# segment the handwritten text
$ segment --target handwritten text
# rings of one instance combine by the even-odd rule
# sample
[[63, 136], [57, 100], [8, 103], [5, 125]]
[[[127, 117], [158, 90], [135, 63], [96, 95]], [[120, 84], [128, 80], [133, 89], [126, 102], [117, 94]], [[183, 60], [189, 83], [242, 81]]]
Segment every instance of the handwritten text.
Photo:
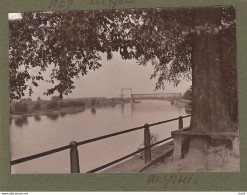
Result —
[[162, 183], [164, 186], [165, 189], [168, 185], [181, 184], [197, 184], [197, 181], [194, 175], [192, 174], [186, 176], [182, 175], [177, 175], [173, 173], [174, 174], [166, 174], [163, 176], [159, 176], [155, 174], [150, 175], [147, 179], [147, 184]]
[[74, 0], [51, 0], [49, 7], [50, 8], [65, 8], [69, 9], [71, 5], [72, 5]]
[[136, 1], [134, 0], [89, 0], [89, 4], [92, 5], [104, 5], [109, 6], [113, 9], [118, 5], [128, 4], [132, 4]]

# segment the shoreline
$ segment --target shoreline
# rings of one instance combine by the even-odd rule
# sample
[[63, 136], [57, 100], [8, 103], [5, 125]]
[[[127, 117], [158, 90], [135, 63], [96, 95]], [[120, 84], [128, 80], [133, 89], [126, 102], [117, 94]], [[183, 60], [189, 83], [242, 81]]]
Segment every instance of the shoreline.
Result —
[[91, 106], [80, 106], [74, 107], [62, 108], [55, 110], [50, 109], [37, 111], [38, 112], [29, 113], [11, 114], [10, 115], [10, 119], [17, 119], [25, 117], [30, 117], [37, 116], [48, 115], [65, 114], [72, 114], [81, 112], [87, 109], [99, 108], [100, 107], [114, 106], [118, 104], [121, 104], [121, 102], [116, 102], [118, 103], [109, 103], [97, 105]]
[[[107, 102], [105, 103], [92, 106], [81, 106], [73, 107], [75, 106], [65, 108], [61, 108], [52, 110], [53, 109], [38, 110], [34, 112], [30, 113], [19, 113], [11, 114], [10, 112], [10, 119], [19, 119], [25, 117], [30, 117], [48, 115], [54, 115], [59, 114], [64, 115], [69, 114], [73, 114], [77, 113], [82, 112], [87, 109], [90, 109], [104, 107], [113, 106], [121, 104], [123, 102], [117, 102], [113, 103], [111, 102]], [[175, 102], [174, 106], [179, 107], [184, 107], [186, 105], [184, 101], [182, 100], [177, 100], [179, 101]], [[139, 100], [138, 99], [137, 101], [133, 103], [137, 104], [142, 102]], [[126, 101], [125, 103], [130, 103], [130, 101]]]
[[147, 169], [147, 167], [151, 166], [152, 168], [153, 164], [155, 164], [157, 160], [166, 158], [170, 157], [170, 155], [166, 156], [164, 156], [168, 153], [173, 151], [174, 149], [174, 142], [175, 141], [171, 140], [167, 142], [157, 146], [156, 147], [152, 149], [151, 154], [152, 152], [152, 160], [147, 164], [145, 164], [144, 159], [143, 152], [135, 155], [128, 159], [105, 169], [101, 171], [98, 172], [100, 173], [132, 173], [145, 172], [143, 171]]

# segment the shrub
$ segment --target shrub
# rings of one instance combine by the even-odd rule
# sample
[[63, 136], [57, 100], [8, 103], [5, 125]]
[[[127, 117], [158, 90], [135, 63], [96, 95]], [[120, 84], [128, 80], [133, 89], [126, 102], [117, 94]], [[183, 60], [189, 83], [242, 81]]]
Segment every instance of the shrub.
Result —
[[183, 99], [190, 100], [191, 102], [192, 98], [192, 86], [184, 93], [183, 98]]
[[71, 101], [65, 102], [69, 105], [67, 106], [85, 106], [85, 102], [83, 101], [77, 100], [73, 100], [75, 101]]
[[60, 106], [61, 108], [65, 108], [69, 106], [70, 105], [66, 102], [62, 101], [61, 103], [60, 101]]
[[27, 112], [28, 108], [28, 104], [26, 103], [20, 102], [18, 102], [14, 104], [14, 108], [15, 112], [18, 112], [23, 113]]
[[[150, 145], [154, 144], [154, 143], [158, 142], [159, 138], [157, 137], [159, 137], [157, 133], [152, 133], [151, 131], [150, 136]], [[140, 151], [140, 156], [138, 156], [142, 159], [144, 159], [144, 152], [146, 151], [142, 151], [141, 153]], [[143, 148], [144, 148], [145, 144], [144, 146], [144, 140], [142, 145], [141, 143], [141, 146], [136, 150], [139, 150]], [[151, 152], [157, 147], [159, 146], [154, 146], [151, 148]]]
[[91, 106], [94, 106], [96, 103], [96, 99], [92, 99], [91, 102]]
[[59, 107], [58, 102], [56, 101], [52, 101], [47, 104], [47, 109], [58, 109]]
[[34, 106], [35, 111], [36, 110], [40, 110], [41, 108], [41, 107], [40, 103], [36, 103]]

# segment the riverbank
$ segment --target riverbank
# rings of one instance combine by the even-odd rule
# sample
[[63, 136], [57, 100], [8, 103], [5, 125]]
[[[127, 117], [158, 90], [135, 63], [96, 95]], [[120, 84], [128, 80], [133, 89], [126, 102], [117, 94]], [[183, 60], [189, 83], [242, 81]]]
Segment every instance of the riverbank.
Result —
[[[148, 166], [152, 166], [152, 163], [155, 163], [155, 161], [152, 162], [152, 161], [148, 164], [145, 165], [144, 159], [143, 152], [141, 153], [136, 155], [131, 158], [116, 165], [101, 172], [102, 173], [133, 173], [142, 172], [142, 170], [147, 168]], [[152, 159], [153, 160], [159, 159], [157, 160], [163, 159], [167, 157], [166, 155], [168, 154], [168, 156], [173, 151], [174, 147], [174, 142], [172, 141], [169, 142], [164, 144], [156, 147], [152, 150], [152, 155], [151, 153]]]
[[206, 154], [206, 152], [203, 156], [199, 150], [194, 153], [193, 154], [194, 157], [190, 156], [188, 156], [182, 159], [174, 159], [172, 155], [165, 159], [161, 159], [157, 161], [151, 166], [141, 172], [151, 173], [150, 172], [156, 173], [177, 172], [239, 172], [240, 170], [240, 159], [239, 155], [235, 155], [232, 150], [228, 149], [224, 147], [214, 147], [213, 152], [211, 151]]
[[114, 106], [119, 103], [110, 103], [106, 104], [103, 104], [91, 106], [80, 106], [74, 107], [62, 108], [54, 110], [50, 109], [44, 110], [38, 110], [31, 113], [24, 113], [14, 114], [10, 114], [10, 119], [17, 119], [25, 117], [41, 116], [44, 115], [54, 115], [58, 114], [60, 115], [73, 114], [85, 111], [87, 109], [93, 109], [101, 107], [112, 106]]
[[[209, 153], [206, 155], [200, 157], [199, 161], [191, 158], [177, 159], [173, 159], [174, 144], [173, 140], [154, 149], [152, 153], [152, 161], [145, 165], [143, 157], [143, 154], [136, 155], [130, 159], [101, 172], [104, 173], [135, 173], [139, 172], [150, 173], [156, 173], [179, 172], [236, 172], [240, 171], [240, 159], [238, 155], [234, 155], [232, 150], [221, 147], [215, 147], [213, 153]], [[195, 156], [199, 156], [201, 154], [197, 153], [199, 154]]]

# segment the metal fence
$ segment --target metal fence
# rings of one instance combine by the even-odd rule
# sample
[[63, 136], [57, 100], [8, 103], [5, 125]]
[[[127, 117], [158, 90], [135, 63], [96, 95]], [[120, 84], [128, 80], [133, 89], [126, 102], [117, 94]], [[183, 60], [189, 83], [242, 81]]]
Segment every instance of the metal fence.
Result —
[[89, 171], [86, 173], [93, 173], [99, 171], [115, 164], [122, 161], [143, 151], [144, 151], [144, 154], [145, 164], [151, 161], [151, 147], [152, 147], [169, 140], [173, 138], [171, 137], [166, 138], [151, 145], [150, 142], [150, 127], [170, 122], [178, 120], [178, 127], [179, 129], [183, 128], [183, 119], [192, 116], [190, 115], [186, 116], [180, 116], [177, 118], [175, 118], [151, 124], [145, 124], [145, 125], [122, 131], [106, 135], [94, 138], [79, 142], [72, 141], [69, 145], [64, 146], [47, 151], [29, 156], [11, 161], [9, 164], [14, 165], [35, 159], [56, 153], [62, 151], [69, 149], [70, 149], [70, 155], [71, 173], [80, 173], [79, 157], [78, 150], [78, 146], [84, 145], [90, 143], [108, 138], [127, 133], [139, 130], [144, 129], [144, 148], [138, 150], [132, 153], [122, 157], [118, 159], [103, 165], [99, 167]]

